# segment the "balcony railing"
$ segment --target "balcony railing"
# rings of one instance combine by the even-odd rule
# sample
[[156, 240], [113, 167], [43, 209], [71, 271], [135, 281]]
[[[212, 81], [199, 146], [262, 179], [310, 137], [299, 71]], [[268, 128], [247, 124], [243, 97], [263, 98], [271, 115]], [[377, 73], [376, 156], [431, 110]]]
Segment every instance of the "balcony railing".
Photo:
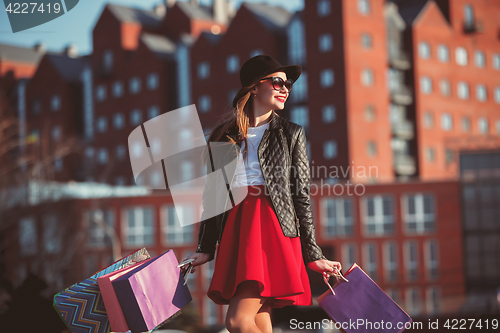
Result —
[[411, 68], [411, 63], [408, 55], [404, 51], [400, 50], [399, 52], [395, 53], [393, 53], [389, 52], [389, 64], [393, 67], [402, 70], [407, 70]]
[[413, 124], [411, 122], [407, 121], [400, 121], [402, 122], [397, 122], [392, 124], [392, 131], [393, 135], [399, 138], [409, 140], [413, 138], [414, 136]]
[[404, 105], [409, 105], [413, 103], [413, 99], [411, 90], [407, 87], [403, 85], [400, 85], [400, 86], [390, 92], [391, 97], [391, 101], [397, 104]]
[[468, 22], [464, 21], [463, 26], [463, 31], [466, 35], [467, 34], [478, 32], [484, 32], [484, 25], [482, 21], [479, 21], [475, 20], [471, 22]]
[[415, 174], [416, 170], [416, 164], [414, 159], [412, 156], [406, 155], [395, 154], [394, 157], [394, 166], [395, 172], [399, 175], [407, 175], [407, 176]]

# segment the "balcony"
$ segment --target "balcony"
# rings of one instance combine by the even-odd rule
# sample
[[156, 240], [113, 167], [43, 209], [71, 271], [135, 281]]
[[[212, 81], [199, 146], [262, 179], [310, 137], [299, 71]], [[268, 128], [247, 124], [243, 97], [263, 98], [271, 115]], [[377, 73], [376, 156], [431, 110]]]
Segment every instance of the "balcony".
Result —
[[394, 157], [394, 168], [397, 175], [401, 175], [408, 176], [415, 174], [416, 170], [416, 164], [414, 159], [412, 156], [399, 154], [395, 154]]
[[413, 102], [413, 98], [412, 93], [409, 88], [403, 85], [400, 85], [395, 89], [390, 92], [391, 101], [396, 104], [403, 105], [411, 105]]
[[402, 122], [397, 122], [392, 124], [392, 134], [400, 139], [409, 140], [413, 139], [414, 136], [413, 125], [411, 122], [407, 121], [400, 121]]
[[408, 56], [405, 52], [400, 50], [401, 51], [395, 52], [389, 52], [389, 65], [393, 67], [400, 70], [407, 70], [411, 68], [411, 64], [410, 60]]
[[478, 32], [480, 33], [484, 32], [484, 25], [482, 21], [479, 21], [475, 20], [470, 22], [464, 21], [463, 24], [463, 31], [465, 34], [469, 34]]

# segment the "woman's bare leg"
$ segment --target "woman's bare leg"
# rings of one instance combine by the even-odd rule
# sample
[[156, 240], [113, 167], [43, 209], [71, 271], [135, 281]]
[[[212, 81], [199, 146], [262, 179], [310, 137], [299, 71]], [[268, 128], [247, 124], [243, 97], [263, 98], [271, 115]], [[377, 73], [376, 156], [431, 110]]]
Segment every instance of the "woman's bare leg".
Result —
[[272, 333], [271, 311], [271, 307], [269, 306], [268, 302], [267, 302], [262, 305], [262, 306], [255, 317], [255, 322], [257, 326], [261, 331], [263, 333]]
[[255, 281], [245, 281], [238, 285], [235, 295], [231, 298], [226, 317], [226, 327], [230, 333], [263, 333], [256, 324], [256, 317], [258, 312], [266, 300], [259, 295], [258, 283]]

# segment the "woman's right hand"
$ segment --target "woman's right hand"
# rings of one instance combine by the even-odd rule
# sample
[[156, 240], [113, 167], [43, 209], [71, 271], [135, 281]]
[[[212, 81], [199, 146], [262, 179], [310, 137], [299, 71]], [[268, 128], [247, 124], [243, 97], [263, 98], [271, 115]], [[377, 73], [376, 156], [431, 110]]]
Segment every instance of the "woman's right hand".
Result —
[[[207, 253], [194, 253], [181, 260], [180, 262], [182, 262], [188, 259], [196, 259], [190, 264], [194, 267], [191, 270], [191, 273], [195, 273], [196, 269], [195, 267], [204, 264], [209, 261], [210, 255]], [[188, 265], [181, 267], [181, 270], [183, 274]]]

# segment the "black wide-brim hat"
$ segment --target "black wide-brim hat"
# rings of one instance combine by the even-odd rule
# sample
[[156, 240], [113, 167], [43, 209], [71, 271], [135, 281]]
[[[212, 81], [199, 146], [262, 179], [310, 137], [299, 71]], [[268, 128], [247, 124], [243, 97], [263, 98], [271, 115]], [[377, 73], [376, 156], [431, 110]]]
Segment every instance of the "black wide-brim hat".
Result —
[[233, 107], [236, 107], [238, 100], [246, 94], [254, 84], [258, 83], [263, 77], [276, 72], [285, 72], [288, 79], [294, 82], [298, 79], [302, 71], [302, 67], [299, 65], [282, 66], [278, 61], [267, 55], [257, 55], [246, 61], [242, 66], [240, 70], [240, 80], [242, 87], [233, 99]]

